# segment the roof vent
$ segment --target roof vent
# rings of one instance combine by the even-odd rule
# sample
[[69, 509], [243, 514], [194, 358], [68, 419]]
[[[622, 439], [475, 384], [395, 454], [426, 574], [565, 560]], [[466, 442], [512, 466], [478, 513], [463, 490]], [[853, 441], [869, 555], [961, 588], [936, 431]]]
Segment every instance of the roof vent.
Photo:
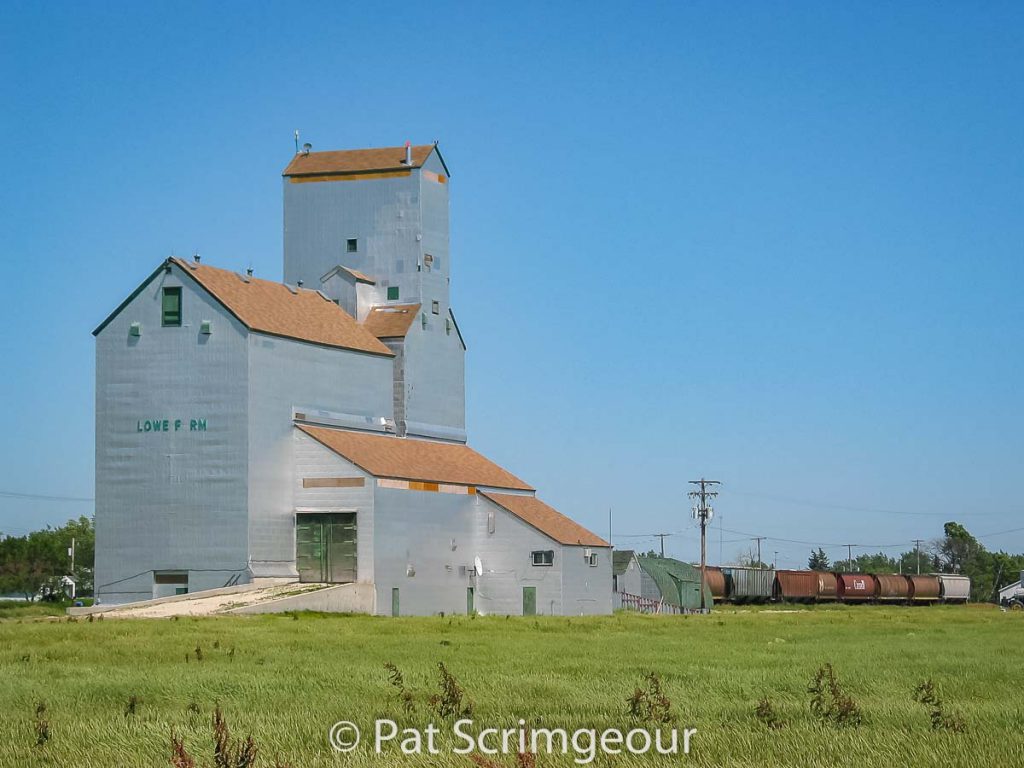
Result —
[[412, 166], [412, 157], [411, 142], [406, 140], [405, 147], [405, 155], [404, 164], [408, 166]]
[[298, 288], [302, 288], [304, 284], [304, 281], [302, 280], [298, 280], [297, 282], [297, 286]]
[[246, 271], [247, 276], [252, 277], [254, 271], [252, 267], [248, 267]]
[[197, 252], [193, 254], [193, 259], [196, 264], [200, 263], [201, 259], [200, 255]]
[[312, 144], [307, 142], [303, 144], [303, 153], [304, 157], [309, 155], [312, 148]]

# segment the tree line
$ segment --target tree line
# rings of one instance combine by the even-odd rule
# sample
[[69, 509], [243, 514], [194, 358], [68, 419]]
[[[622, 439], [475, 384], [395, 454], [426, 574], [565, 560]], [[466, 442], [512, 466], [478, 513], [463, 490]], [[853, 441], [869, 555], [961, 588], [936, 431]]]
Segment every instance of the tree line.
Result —
[[[93, 569], [95, 545], [95, 534], [92, 519], [82, 516], [56, 528], [49, 527], [20, 536], [0, 536], [0, 595], [17, 595], [29, 600], [44, 598], [62, 598], [65, 593], [64, 578], [69, 578], [75, 582], [77, 595], [91, 595], [93, 590]], [[74, 567], [69, 552], [74, 540]]]

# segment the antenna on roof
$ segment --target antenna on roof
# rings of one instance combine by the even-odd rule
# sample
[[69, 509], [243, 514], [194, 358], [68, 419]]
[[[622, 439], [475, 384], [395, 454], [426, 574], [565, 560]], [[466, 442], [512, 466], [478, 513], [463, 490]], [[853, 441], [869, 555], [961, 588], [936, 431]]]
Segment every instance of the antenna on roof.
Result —
[[194, 252], [193, 257], [194, 262], [198, 264], [201, 260], [200, 254], [198, 252]]
[[307, 142], [308, 143], [303, 144], [303, 155], [308, 156], [312, 148], [312, 144]]
[[246, 271], [247, 276], [251, 277], [252, 276], [254, 271], [252, 267], [248, 267]]
[[294, 132], [295, 149], [295, 153], [298, 154], [299, 150], [299, 131], [297, 128]]

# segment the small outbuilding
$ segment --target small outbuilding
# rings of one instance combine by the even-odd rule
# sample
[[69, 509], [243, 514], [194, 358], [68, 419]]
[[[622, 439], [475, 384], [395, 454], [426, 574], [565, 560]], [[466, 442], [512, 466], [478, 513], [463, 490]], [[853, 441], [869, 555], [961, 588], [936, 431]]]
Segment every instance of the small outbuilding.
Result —
[[[616, 608], [653, 613], [667, 612], [676, 613], [701, 609], [700, 588], [700, 568], [675, 559], [649, 555], [637, 555], [633, 550], [613, 552], [613, 562], [615, 601]], [[705, 607], [709, 608], [714, 604], [710, 584], [704, 584]]]

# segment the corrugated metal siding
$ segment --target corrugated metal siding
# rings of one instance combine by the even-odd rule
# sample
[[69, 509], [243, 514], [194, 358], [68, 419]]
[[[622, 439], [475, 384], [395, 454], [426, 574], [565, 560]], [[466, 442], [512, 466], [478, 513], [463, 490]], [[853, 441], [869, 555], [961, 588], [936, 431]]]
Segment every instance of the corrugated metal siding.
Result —
[[[464, 350], [456, 330], [445, 327], [450, 305], [449, 184], [436, 183], [415, 169], [405, 178], [299, 183], [284, 182], [284, 272], [287, 283], [303, 279], [307, 287], [319, 287], [319, 278], [340, 263], [373, 277], [378, 284], [362, 293], [383, 304], [389, 286], [399, 287], [401, 303], [422, 303], [421, 313], [408, 333], [401, 365], [394, 369], [403, 404], [393, 409], [399, 416], [400, 434], [408, 423], [410, 433], [435, 435], [434, 426], [453, 431], [454, 439], [465, 440], [465, 385]], [[423, 167], [432, 173], [445, 173], [434, 152]], [[337, 286], [332, 292], [348, 306], [354, 302], [350, 291]], [[347, 238], [359, 239], [359, 250], [353, 254], [344, 250]], [[439, 314], [432, 314], [433, 302], [438, 301]], [[423, 258], [428, 254], [433, 258], [429, 266]]]
[[374, 580], [377, 592], [378, 613], [389, 613], [392, 588], [400, 589], [401, 615], [423, 615], [466, 612], [466, 588], [473, 585], [468, 575], [460, 574], [459, 565], [473, 565], [472, 521], [474, 496], [391, 489], [376, 487], [374, 498]]
[[[96, 336], [96, 582], [100, 600], [111, 604], [153, 597], [153, 570], [188, 570], [190, 591], [222, 586], [230, 577], [245, 574], [247, 555], [247, 398], [248, 374], [246, 330], [175, 267], [170, 274], [162, 272]], [[161, 328], [161, 287], [182, 286], [182, 327]], [[172, 432], [137, 432], [138, 420], [171, 419]], [[206, 418], [206, 431], [188, 431], [188, 419]], [[199, 334], [200, 321], [213, 320], [213, 334]], [[131, 338], [127, 330], [132, 322], [141, 322], [141, 336]], [[172, 431], [175, 418], [185, 419], [184, 430]]]
[[[297, 429], [292, 429], [292, 444], [295, 468], [292, 487], [293, 495], [292, 510], [306, 509], [328, 511], [354, 510], [357, 516], [357, 551], [358, 581], [371, 584], [374, 579], [374, 513], [373, 506], [375, 480], [353, 464]], [[313, 477], [344, 477], [363, 478], [363, 487], [304, 487], [303, 479]], [[294, 526], [290, 537], [292, 556], [294, 556]]]
[[771, 569], [761, 569], [741, 567], [728, 567], [722, 569], [730, 581], [730, 599], [741, 601], [766, 601], [770, 599], [772, 594], [772, 588], [775, 578], [775, 571]]
[[[610, 613], [612, 608], [611, 548], [588, 548], [577, 546], [562, 546], [562, 615], [604, 615]], [[585, 557], [587, 550], [596, 556], [598, 565], [594, 566], [589, 565]]]
[[299, 406], [372, 417], [392, 417], [391, 359], [344, 350], [326, 348], [300, 342], [251, 334], [249, 341], [249, 529], [248, 536], [253, 573], [266, 576], [294, 575], [292, 431], [292, 406]]
[[948, 601], [967, 601], [970, 597], [970, 591], [971, 585], [970, 578], [962, 575], [942, 574], [938, 574], [941, 589], [942, 599]]
[[[537, 612], [542, 615], [564, 613], [562, 594], [565, 557], [561, 546], [498, 505], [476, 495], [474, 507], [474, 556], [479, 555], [484, 567], [484, 574], [477, 579], [477, 608], [480, 612], [492, 615], [522, 615], [522, 588], [528, 586], [536, 587]], [[555, 559], [551, 566], [533, 566], [531, 556], [532, 551], [553, 550]], [[492, 513], [494, 522], [493, 533], [489, 532], [489, 518]]]
[[625, 593], [639, 596], [643, 596], [642, 587], [642, 572], [636, 562], [635, 558], [631, 558], [625, 571], [617, 577], [617, 591], [621, 593]]
[[[293, 183], [283, 180], [284, 214], [284, 280], [293, 284], [302, 279], [307, 287], [319, 287], [320, 278], [340, 262], [378, 280], [384, 279], [400, 287], [402, 300], [419, 295], [419, 274], [416, 269], [421, 244], [415, 237], [422, 232], [418, 172], [414, 171], [409, 177], [370, 180]], [[345, 252], [348, 238], [358, 238], [359, 250], [355, 253]], [[401, 271], [395, 269], [400, 261]]]
[[817, 599], [819, 588], [819, 580], [817, 572], [802, 571], [778, 570], [776, 574], [776, 589], [774, 595], [777, 599], [787, 600], [812, 601]]
[[443, 315], [433, 315], [428, 304], [423, 310], [428, 318], [428, 326], [425, 330], [419, 321], [415, 322], [407, 335], [404, 347], [403, 376], [406, 396], [405, 405], [405, 418], [407, 423], [421, 423], [441, 426], [459, 430], [465, 430], [465, 354], [458, 335], [454, 330], [449, 334], [445, 330], [446, 309]]

